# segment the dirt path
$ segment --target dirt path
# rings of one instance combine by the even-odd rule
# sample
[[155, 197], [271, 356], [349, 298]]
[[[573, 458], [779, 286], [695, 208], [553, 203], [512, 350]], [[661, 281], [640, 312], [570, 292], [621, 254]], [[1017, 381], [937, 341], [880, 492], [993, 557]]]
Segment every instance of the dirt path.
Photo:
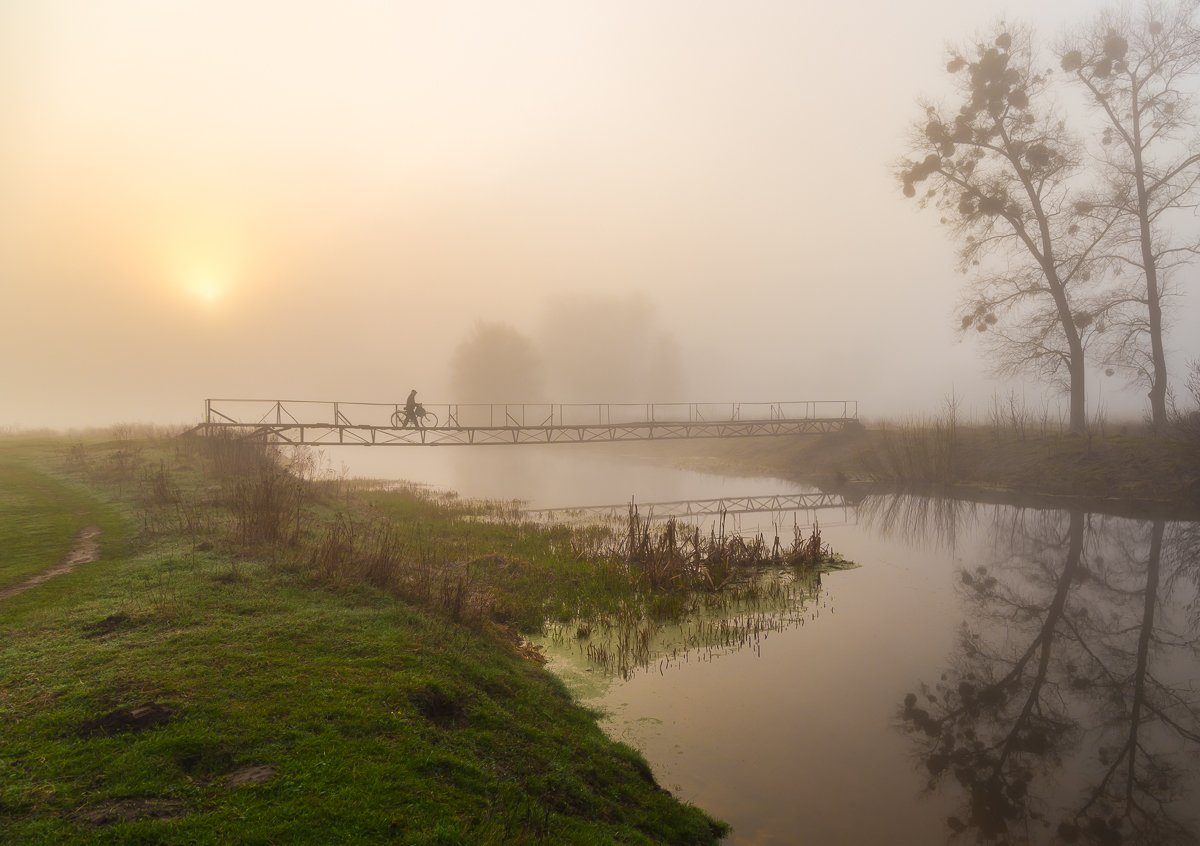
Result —
[[70, 552], [57, 564], [44, 571], [34, 575], [15, 585], [5, 588], [0, 588], [0, 600], [22, 593], [55, 577], [71, 571], [78, 565], [95, 561], [99, 556], [99, 547], [98, 538], [101, 532], [98, 527], [92, 526], [80, 530]]

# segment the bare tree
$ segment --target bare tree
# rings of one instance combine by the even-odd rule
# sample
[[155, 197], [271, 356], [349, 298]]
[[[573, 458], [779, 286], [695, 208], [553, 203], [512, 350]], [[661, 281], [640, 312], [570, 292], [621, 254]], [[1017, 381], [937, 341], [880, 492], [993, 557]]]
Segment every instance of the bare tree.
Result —
[[918, 182], [930, 184], [920, 203], [934, 203], [959, 242], [960, 269], [973, 275], [962, 304], [961, 331], [974, 329], [989, 336], [998, 372], [1030, 370], [1064, 382], [1070, 397], [1070, 428], [1077, 433], [1086, 429], [1085, 347], [1096, 326], [1089, 294], [1102, 271], [1096, 249], [1111, 223], [1095, 209], [1075, 206], [1073, 184], [1082, 170], [1082, 150], [1056, 113], [1047, 76], [1039, 70], [1029, 30], [997, 27], [992, 40], [952, 55], [946, 70], [953, 74], [960, 103], [954, 114], [927, 103], [924, 120], [914, 128], [908, 157], [901, 161], [899, 176], [907, 196], [916, 197]]
[[1114, 330], [1113, 361], [1132, 368], [1138, 379], [1148, 385], [1153, 424], [1161, 428], [1168, 420], [1168, 377], [1163, 336], [1165, 328], [1164, 303], [1171, 294], [1171, 271], [1194, 257], [1200, 247], [1200, 238], [1172, 230], [1170, 216], [1182, 209], [1195, 209], [1200, 170], [1200, 153], [1195, 142], [1194, 95], [1184, 87], [1200, 68], [1200, 31], [1193, 22], [1200, 1], [1184, 0], [1174, 5], [1147, 4], [1137, 18], [1107, 11], [1061, 49], [1061, 66], [1084, 91], [1104, 122], [1100, 155], [1105, 194], [1099, 201], [1118, 213], [1123, 225], [1113, 230], [1111, 251], [1133, 274], [1132, 284], [1113, 303], [1107, 320]]

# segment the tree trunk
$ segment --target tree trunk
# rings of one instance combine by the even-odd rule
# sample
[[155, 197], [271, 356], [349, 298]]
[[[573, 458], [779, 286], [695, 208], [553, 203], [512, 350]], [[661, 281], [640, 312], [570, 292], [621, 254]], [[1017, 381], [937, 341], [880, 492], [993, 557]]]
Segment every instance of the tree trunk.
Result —
[[1070, 433], [1081, 435], [1087, 432], [1087, 420], [1085, 356], [1082, 340], [1073, 320], [1064, 288], [1055, 273], [1047, 271], [1046, 278], [1057, 305], [1060, 322], [1067, 340], [1070, 407]]
[[1149, 393], [1153, 425], [1158, 430], [1166, 426], [1167, 418], [1166, 394], [1167, 388], [1167, 372], [1162, 334], [1162, 319], [1157, 280], [1151, 278], [1157, 274], [1147, 273], [1147, 296], [1149, 307], [1149, 317], [1153, 366], [1153, 375]]
[[1146, 166], [1143, 155], [1142, 120], [1142, 105], [1139, 101], [1139, 84], [1135, 75], [1131, 74], [1131, 104], [1130, 114], [1132, 137], [1130, 145], [1135, 183], [1141, 258], [1145, 277], [1152, 366], [1149, 395], [1153, 427], [1157, 429], [1164, 427], [1167, 421], [1166, 403], [1167, 373], [1162, 335], [1161, 292], [1153, 246], [1150, 212], [1150, 197], [1146, 182]]
[[1085, 383], [1084, 360], [1081, 348], [1079, 354], [1073, 355], [1069, 366], [1070, 380], [1070, 431], [1074, 434], [1085, 435], [1087, 428], [1087, 413]]
[[[1152, 366], [1149, 395], [1153, 425], [1157, 429], [1163, 428], [1167, 421], [1166, 395], [1167, 383], [1167, 372], [1164, 349], [1160, 292], [1156, 261], [1153, 251], [1149, 212], [1149, 199], [1145, 183], [1145, 172], [1140, 150], [1135, 147], [1134, 156], [1142, 262], [1146, 281], [1146, 296], [1151, 350]], [[1135, 137], [1140, 143], [1140, 124], [1134, 123]]]

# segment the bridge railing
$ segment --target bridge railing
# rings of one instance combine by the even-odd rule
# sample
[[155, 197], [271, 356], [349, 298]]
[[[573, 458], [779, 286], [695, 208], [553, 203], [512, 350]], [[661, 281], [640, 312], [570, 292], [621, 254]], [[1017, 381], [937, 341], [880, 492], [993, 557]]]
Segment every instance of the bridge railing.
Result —
[[[422, 403], [426, 410], [438, 415], [438, 429], [479, 428], [537, 428], [663, 424], [682, 424], [788, 420], [857, 419], [858, 408], [855, 400], [820, 400], [752, 403], [532, 403], [496, 404]], [[318, 426], [390, 427], [395, 415], [404, 408], [403, 402], [385, 403], [239, 399], [206, 399], [204, 422], [211, 425]]]

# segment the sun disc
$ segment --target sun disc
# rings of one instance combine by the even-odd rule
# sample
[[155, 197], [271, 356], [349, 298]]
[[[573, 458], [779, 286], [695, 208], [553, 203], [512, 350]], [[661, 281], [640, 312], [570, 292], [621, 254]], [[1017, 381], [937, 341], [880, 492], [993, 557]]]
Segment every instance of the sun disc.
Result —
[[211, 274], [195, 274], [188, 285], [188, 291], [194, 298], [207, 305], [215, 304], [225, 296], [226, 286], [220, 278]]

